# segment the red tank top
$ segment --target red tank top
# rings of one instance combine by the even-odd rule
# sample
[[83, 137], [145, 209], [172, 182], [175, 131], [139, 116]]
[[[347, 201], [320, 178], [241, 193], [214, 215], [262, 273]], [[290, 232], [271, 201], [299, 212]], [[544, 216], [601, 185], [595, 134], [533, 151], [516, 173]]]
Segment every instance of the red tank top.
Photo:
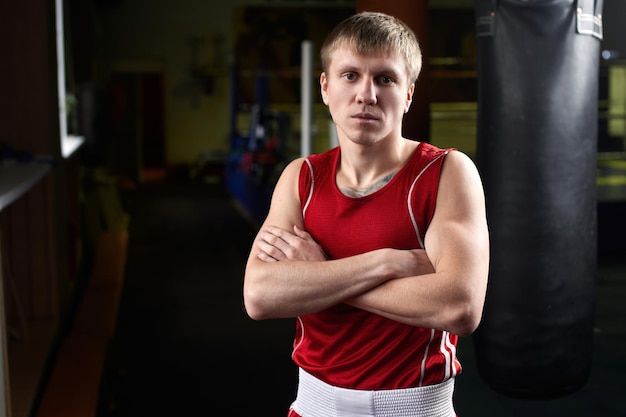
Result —
[[[457, 336], [449, 332], [406, 325], [344, 304], [340, 304], [317, 313], [298, 317], [292, 357], [296, 364], [311, 374], [330, 384], [345, 388], [369, 390], [408, 388], [439, 383], [453, 377], [462, 370], [456, 356]], [[324, 249], [329, 258], [338, 259], [381, 248], [413, 249], [422, 248], [425, 233], [434, 213], [440, 174], [444, 158], [449, 151], [422, 142], [402, 169], [381, 189], [367, 196], [356, 198], [342, 194], [335, 181], [340, 152], [340, 147], [308, 157], [300, 172], [299, 189], [305, 228]]]

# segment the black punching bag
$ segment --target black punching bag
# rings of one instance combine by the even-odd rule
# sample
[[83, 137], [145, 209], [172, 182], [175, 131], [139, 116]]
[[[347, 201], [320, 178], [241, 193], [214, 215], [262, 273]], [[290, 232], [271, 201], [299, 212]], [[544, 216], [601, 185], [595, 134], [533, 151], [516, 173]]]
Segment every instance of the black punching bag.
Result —
[[602, 0], [474, 0], [478, 45], [478, 124], [477, 163], [484, 181], [491, 241], [491, 267], [483, 320], [473, 337], [479, 373], [491, 388], [506, 395], [529, 399], [550, 399], [573, 392], [586, 384], [591, 367], [597, 258], [596, 211], [596, 170], [599, 58], [602, 33]]

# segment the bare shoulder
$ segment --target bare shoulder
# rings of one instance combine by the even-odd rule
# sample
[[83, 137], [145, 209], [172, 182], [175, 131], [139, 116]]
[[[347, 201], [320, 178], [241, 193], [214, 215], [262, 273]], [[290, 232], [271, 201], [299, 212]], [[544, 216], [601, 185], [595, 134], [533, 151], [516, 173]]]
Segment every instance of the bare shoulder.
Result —
[[441, 208], [446, 208], [458, 215], [459, 211], [478, 213], [482, 213], [484, 209], [484, 191], [482, 181], [477, 167], [473, 160], [467, 155], [460, 151], [451, 151], [446, 157], [442, 170], [437, 201], [437, 206]]
[[466, 154], [457, 150], [452, 150], [447, 154], [443, 167], [442, 180], [448, 181], [465, 183], [466, 181], [477, 182], [480, 186], [481, 180], [477, 167], [474, 161]]
[[286, 192], [290, 190], [293, 191], [292, 188], [296, 187], [295, 191], [297, 192], [297, 188], [298, 180], [301, 168], [306, 158], [301, 157], [293, 160], [288, 163], [283, 170], [275, 187], [274, 194], [285, 191]]
[[446, 164], [450, 165], [454, 165], [458, 168], [463, 168], [463, 167], [472, 169], [476, 170], [476, 166], [473, 160], [465, 153], [461, 151], [457, 150], [450, 150], [446, 157]]
[[289, 162], [285, 167], [281, 176], [288, 175], [299, 175], [300, 170], [306, 158], [304, 157], [298, 157]]
[[265, 223], [283, 227], [285, 228], [293, 226], [293, 224], [302, 225], [300, 203], [298, 189], [298, 182], [300, 170], [304, 162], [305, 158], [298, 158], [289, 162], [283, 170], [277, 182], [272, 194], [271, 202], [267, 218]]

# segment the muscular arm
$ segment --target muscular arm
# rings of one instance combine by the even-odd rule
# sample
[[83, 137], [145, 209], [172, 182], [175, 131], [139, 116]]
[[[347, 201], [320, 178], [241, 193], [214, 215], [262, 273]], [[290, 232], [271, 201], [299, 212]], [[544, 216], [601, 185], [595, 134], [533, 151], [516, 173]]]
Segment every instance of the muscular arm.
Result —
[[477, 170], [469, 158], [458, 152], [452, 152], [447, 156], [441, 176], [435, 215], [426, 233], [425, 244], [426, 252], [436, 272], [391, 280], [349, 300], [349, 304], [398, 321], [424, 327], [442, 329], [461, 335], [470, 334], [480, 323], [486, 290], [489, 264], [489, 242], [483, 189]]
[[[303, 161], [299, 158], [286, 167], [275, 188], [268, 215], [253, 244], [245, 269], [243, 290], [245, 309], [252, 319], [261, 319], [298, 316], [321, 310], [358, 296], [390, 279], [408, 275], [415, 270], [418, 257], [407, 254], [397, 254], [390, 249], [383, 249], [344, 259], [327, 261], [319, 247], [306, 251], [298, 246], [299, 241], [303, 247], [310, 247], [302, 237], [296, 235], [298, 228], [304, 227], [297, 185], [299, 172]], [[272, 262], [287, 259], [293, 260], [288, 262]]]
[[[453, 151], [447, 158], [442, 173], [435, 214], [427, 232], [425, 242], [426, 250], [403, 250], [383, 249], [339, 260], [326, 261], [322, 250], [301, 227], [303, 223], [297, 193], [297, 183], [284, 187], [300, 166], [288, 168], [277, 186], [269, 214], [254, 243], [246, 270], [244, 289], [244, 298], [248, 312], [252, 318], [289, 317], [314, 312], [341, 302], [405, 323], [422, 327], [443, 329], [462, 335], [471, 333], [480, 321], [486, 288], [489, 258], [489, 245], [482, 185], [475, 166], [465, 155]], [[295, 201], [291, 210], [286, 210], [291, 200]]]

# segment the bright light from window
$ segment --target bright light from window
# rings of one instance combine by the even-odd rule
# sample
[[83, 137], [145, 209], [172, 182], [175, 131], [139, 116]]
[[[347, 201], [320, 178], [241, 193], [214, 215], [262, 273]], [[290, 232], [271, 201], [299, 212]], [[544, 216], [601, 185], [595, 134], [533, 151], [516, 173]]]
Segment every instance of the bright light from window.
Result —
[[68, 134], [67, 117], [68, 108], [67, 103], [65, 64], [64, 30], [63, 11], [63, 0], [55, 0], [56, 28], [57, 53], [58, 95], [59, 121], [62, 157], [67, 158], [70, 156], [81, 146], [84, 141], [84, 137]]

